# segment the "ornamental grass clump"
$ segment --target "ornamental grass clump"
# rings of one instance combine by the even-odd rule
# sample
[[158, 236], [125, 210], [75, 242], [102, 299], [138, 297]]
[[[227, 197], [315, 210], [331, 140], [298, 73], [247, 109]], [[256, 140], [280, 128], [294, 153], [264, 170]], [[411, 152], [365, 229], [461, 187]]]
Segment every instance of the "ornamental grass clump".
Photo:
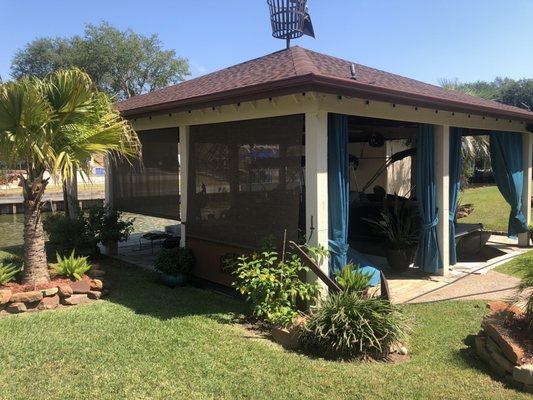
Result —
[[363, 297], [354, 292], [347, 292], [343, 293], [330, 294], [319, 306], [309, 319], [301, 336], [301, 342], [305, 348], [324, 357], [348, 359], [361, 358], [369, 358], [380, 359], [385, 357], [389, 354], [391, 346], [401, 343], [407, 337], [408, 329], [405, 318], [400, 308], [389, 301], [375, 297]]
[[529, 260], [523, 260], [518, 266], [517, 271], [519, 271], [521, 276], [521, 280], [517, 288], [517, 292], [514, 301], [518, 305], [524, 308], [524, 314], [523, 318], [527, 330], [533, 335], [533, 263]]

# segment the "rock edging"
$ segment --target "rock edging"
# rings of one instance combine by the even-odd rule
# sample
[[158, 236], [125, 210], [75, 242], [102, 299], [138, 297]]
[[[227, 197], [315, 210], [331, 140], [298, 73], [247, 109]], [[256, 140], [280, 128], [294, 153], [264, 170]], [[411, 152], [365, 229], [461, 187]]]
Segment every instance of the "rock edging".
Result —
[[510, 307], [505, 302], [493, 302], [489, 304], [491, 312], [482, 322], [482, 329], [474, 339], [476, 355], [487, 364], [493, 372], [507, 382], [518, 388], [533, 394], [533, 363], [525, 362], [525, 353], [523, 348], [511, 338], [507, 334], [501, 327], [501, 317], [502, 313], [515, 314], [519, 314], [522, 310]]
[[[106, 284], [100, 279], [95, 279], [85, 276], [83, 280], [66, 283], [62, 283], [56, 286], [44, 289], [15, 293], [8, 289], [0, 289], [0, 315], [16, 314], [34, 311], [51, 310], [63, 306], [71, 306], [91, 302], [99, 299], [108, 291], [108, 284]], [[102, 277], [105, 273], [101, 270], [99, 276]]]

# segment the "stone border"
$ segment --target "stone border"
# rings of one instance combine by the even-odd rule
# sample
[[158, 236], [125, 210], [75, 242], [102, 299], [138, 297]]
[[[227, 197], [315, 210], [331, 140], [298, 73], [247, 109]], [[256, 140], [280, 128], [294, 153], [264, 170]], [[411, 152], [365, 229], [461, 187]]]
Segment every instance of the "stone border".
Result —
[[521, 310], [509, 306], [503, 302], [493, 302], [488, 305], [492, 312], [482, 321], [482, 329], [475, 338], [475, 351], [479, 358], [489, 365], [490, 369], [496, 374], [512, 385], [529, 393], [533, 393], [533, 363], [524, 363], [524, 350], [507, 335], [501, 328], [498, 322], [504, 312], [508, 315], [521, 314]]
[[53, 287], [44, 289], [15, 293], [8, 289], [0, 290], [0, 316], [5, 315], [56, 309], [61, 306], [72, 306], [86, 303], [100, 299], [103, 295], [107, 294], [109, 285], [106, 282], [105, 289], [103, 280], [95, 278], [105, 276], [105, 271], [96, 270], [90, 272], [92, 278], [87, 276], [83, 279], [79, 281], [72, 281], [69, 283], [63, 283]]

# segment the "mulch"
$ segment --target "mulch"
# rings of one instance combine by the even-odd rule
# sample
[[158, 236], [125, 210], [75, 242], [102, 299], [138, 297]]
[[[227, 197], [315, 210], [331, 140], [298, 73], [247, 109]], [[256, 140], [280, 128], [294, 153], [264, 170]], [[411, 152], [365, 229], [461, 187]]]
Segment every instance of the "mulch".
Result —
[[[0, 290], [10, 290], [13, 294], [18, 293], [46, 289], [53, 288], [58, 286], [71, 284], [74, 281], [68, 278], [57, 277], [53, 277], [49, 282], [35, 285], [31, 284], [21, 284], [14, 282], [10, 282], [4, 285], [0, 285]], [[90, 278], [85, 274], [82, 279], [85, 280], [90, 280]]]

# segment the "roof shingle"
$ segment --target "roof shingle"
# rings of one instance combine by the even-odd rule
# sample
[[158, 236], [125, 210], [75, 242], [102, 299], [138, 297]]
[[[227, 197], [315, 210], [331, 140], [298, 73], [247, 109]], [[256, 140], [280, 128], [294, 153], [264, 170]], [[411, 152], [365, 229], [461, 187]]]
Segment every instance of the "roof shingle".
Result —
[[[117, 104], [117, 108], [126, 115], [133, 115], [151, 111], [169, 110], [177, 108], [198, 106], [213, 101], [233, 99], [237, 101], [239, 97], [281, 88], [288, 89], [293, 86], [295, 90], [304, 84], [311, 88], [316, 85], [316, 90], [331, 88], [359, 91], [368, 95], [374, 93], [378, 96], [409, 100], [412, 103], [421, 102], [446, 107], [451, 110], [469, 110], [497, 115], [517, 117], [533, 122], [533, 112], [492, 101], [478, 98], [459, 92], [450, 90], [355, 63], [294, 46], [288, 49], [283, 50], [153, 92], [131, 98]], [[355, 65], [356, 79], [351, 79], [350, 68], [351, 64]]]

